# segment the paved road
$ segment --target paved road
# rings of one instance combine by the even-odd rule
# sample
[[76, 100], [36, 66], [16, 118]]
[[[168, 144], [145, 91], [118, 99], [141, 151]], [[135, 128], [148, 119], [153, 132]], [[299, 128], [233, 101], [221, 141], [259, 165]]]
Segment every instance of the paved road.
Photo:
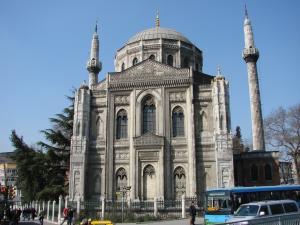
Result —
[[[147, 222], [139, 223], [137, 224], [144, 225], [189, 225], [189, 219], [181, 219], [179, 220], [173, 220], [159, 221]], [[39, 225], [39, 221], [37, 220], [33, 221], [22, 221], [18, 224], [21, 225]], [[203, 225], [203, 218], [201, 218], [197, 217], [195, 223], [197, 225]], [[115, 225], [134, 225], [137, 223], [118, 223]], [[44, 225], [56, 225], [56, 223], [53, 223], [48, 221], [44, 221]]]

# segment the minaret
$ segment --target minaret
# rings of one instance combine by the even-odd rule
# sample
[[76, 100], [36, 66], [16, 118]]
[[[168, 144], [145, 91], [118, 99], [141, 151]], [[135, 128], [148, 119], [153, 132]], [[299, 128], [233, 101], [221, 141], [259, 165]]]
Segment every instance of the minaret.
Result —
[[102, 65], [100, 61], [99, 60], [99, 41], [97, 31], [97, 24], [96, 22], [95, 30], [92, 41], [91, 46], [90, 57], [87, 63], [87, 69], [89, 72], [89, 88], [98, 83], [98, 74], [101, 70], [102, 69]]
[[263, 123], [261, 105], [259, 85], [258, 78], [257, 67], [256, 63], [259, 57], [259, 52], [257, 48], [255, 48], [254, 41], [253, 33], [250, 18], [249, 20], [247, 10], [245, 6], [244, 34], [245, 36], [245, 47], [243, 51], [243, 58], [247, 64], [248, 78], [250, 98], [250, 102], [252, 122], [253, 149], [254, 150], [265, 150], [264, 132], [263, 127]]
[[160, 27], [160, 23], [159, 14], [159, 10], [157, 10], [156, 19], [155, 23], [156, 27], [156, 28]]

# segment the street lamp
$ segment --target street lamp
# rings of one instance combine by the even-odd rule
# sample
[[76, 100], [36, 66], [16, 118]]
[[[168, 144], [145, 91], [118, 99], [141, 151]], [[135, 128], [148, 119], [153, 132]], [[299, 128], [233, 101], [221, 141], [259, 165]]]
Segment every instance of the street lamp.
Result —
[[131, 190], [131, 186], [122, 186], [119, 191], [122, 195], [122, 203], [121, 201], [122, 205], [121, 207], [122, 213], [122, 224], [124, 220], [124, 198], [127, 192], [129, 192]]

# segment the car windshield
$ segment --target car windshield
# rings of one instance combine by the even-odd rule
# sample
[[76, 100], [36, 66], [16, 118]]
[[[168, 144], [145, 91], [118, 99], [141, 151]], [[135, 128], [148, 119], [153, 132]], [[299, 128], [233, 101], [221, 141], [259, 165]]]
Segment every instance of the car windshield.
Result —
[[257, 215], [257, 214], [259, 207], [260, 206], [254, 205], [243, 205], [239, 207], [239, 208], [235, 214], [237, 216], [253, 216]]

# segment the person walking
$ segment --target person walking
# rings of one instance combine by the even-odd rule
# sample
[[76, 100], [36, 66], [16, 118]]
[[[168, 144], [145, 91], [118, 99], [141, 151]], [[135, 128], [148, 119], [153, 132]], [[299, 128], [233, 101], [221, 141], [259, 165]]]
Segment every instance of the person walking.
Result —
[[67, 225], [72, 225], [73, 218], [74, 214], [73, 208], [70, 208], [68, 211], [68, 218]]
[[42, 209], [39, 214], [39, 217], [40, 225], [43, 225], [44, 216], [44, 212]]
[[60, 224], [61, 225], [66, 221], [68, 221], [68, 214], [69, 208], [65, 207], [63, 210], [63, 215], [64, 219], [63, 220]]
[[190, 214], [191, 218], [190, 221], [190, 225], [195, 225], [196, 210], [196, 208], [193, 201], [192, 202], [192, 203], [189, 209]]

